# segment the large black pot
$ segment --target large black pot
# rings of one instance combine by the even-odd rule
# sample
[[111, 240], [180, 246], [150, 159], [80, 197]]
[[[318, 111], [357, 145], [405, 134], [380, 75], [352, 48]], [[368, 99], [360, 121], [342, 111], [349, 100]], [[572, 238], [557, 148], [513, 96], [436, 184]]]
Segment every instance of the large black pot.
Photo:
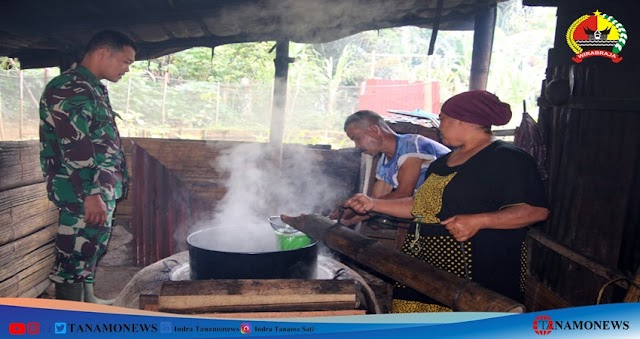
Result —
[[227, 241], [223, 245], [219, 245], [219, 240], [224, 238], [234, 231], [233, 228], [223, 227], [205, 229], [195, 232], [188, 236], [187, 241], [189, 247], [190, 265], [190, 276], [192, 280], [218, 279], [316, 279], [317, 261], [317, 243], [314, 239], [311, 244], [301, 248], [290, 250], [278, 250], [275, 245], [275, 234], [273, 239], [274, 247], [265, 251], [253, 251], [247, 248], [246, 243], [242, 243], [243, 250], [235, 250], [233, 244], [234, 240]]

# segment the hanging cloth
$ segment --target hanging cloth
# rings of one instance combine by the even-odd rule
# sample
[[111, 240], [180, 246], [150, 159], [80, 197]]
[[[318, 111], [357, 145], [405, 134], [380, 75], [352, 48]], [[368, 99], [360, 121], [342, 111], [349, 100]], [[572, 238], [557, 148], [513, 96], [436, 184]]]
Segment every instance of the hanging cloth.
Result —
[[546, 183], [548, 176], [548, 170], [546, 164], [547, 153], [546, 150], [546, 145], [541, 130], [536, 122], [526, 111], [526, 105], [523, 99], [523, 108], [524, 110], [520, 126], [516, 128], [514, 138], [514, 144], [527, 152], [533, 157], [537, 164], [542, 180]]

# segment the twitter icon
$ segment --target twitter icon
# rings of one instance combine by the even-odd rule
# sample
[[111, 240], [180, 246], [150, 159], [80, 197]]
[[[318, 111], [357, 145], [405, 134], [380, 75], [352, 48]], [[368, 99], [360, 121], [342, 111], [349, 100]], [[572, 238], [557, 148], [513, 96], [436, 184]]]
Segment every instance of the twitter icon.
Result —
[[56, 322], [54, 326], [54, 333], [57, 334], [66, 334], [67, 332], [67, 324], [63, 322]]

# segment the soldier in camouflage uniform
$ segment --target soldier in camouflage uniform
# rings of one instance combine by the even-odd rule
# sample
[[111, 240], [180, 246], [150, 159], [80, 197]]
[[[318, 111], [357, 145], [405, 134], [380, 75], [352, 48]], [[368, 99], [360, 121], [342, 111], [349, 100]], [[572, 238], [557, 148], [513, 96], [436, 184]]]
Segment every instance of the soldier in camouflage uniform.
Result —
[[123, 34], [113, 31], [104, 31], [95, 35], [89, 43], [80, 65], [74, 66], [49, 82], [40, 100], [40, 119], [41, 165], [47, 184], [48, 196], [60, 209], [60, 218], [56, 241], [56, 260], [49, 278], [56, 283], [56, 298], [61, 299], [104, 303], [93, 294], [94, 273], [97, 260], [105, 251], [110, 236], [113, 213], [118, 199], [126, 195], [128, 177], [122, 145], [115, 119], [117, 114], [112, 110], [107, 89], [99, 80], [106, 79], [116, 83], [129, 69], [129, 65], [134, 62], [136, 48], [134, 42]]

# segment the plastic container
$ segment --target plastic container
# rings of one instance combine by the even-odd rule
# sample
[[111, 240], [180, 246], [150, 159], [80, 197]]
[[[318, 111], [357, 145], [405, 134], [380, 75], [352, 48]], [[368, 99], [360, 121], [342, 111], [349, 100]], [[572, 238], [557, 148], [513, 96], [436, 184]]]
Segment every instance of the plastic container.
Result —
[[277, 216], [273, 216], [268, 219], [270, 223], [275, 232], [277, 240], [277, 246], [279, 250], [293, 250], [307, 246], [313, 242], [313, 240], [303, 233], [289, 225], [285, 223]]
[[312, 239], [305, 234], [301, 232], [291, 233], [282, 233], [276, 230], [275, 234], [277, 239], [278, 249], [283, 250], [293, 250], [301, 248], [307, 246], [312, 243]]

